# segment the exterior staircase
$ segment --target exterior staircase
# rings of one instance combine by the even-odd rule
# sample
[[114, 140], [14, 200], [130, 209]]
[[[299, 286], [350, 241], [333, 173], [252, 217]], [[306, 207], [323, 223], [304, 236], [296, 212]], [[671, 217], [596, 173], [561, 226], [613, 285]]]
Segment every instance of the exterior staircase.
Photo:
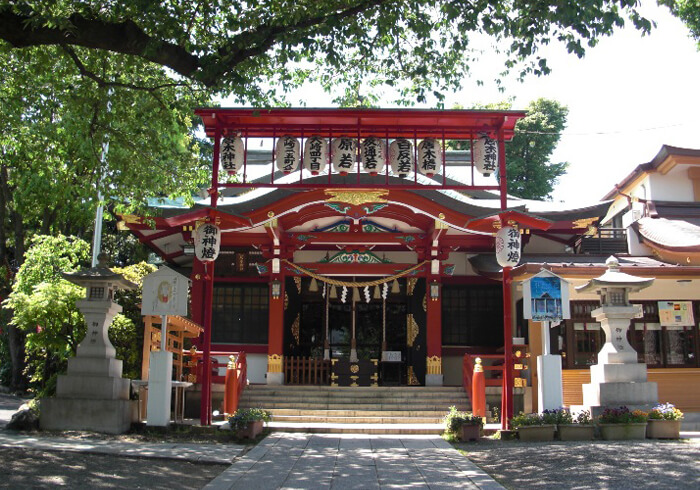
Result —
[[460, 410], [468, 410], [468, 399], [462, 387], [355, 387], [250, 385], [246, 388], [239, 403], [240, 408], [258, 407], [271, 411], [273, 415], [270, 427], [275, 431], [296, 432], [395, 434], [440, 434], [444, 430], [442, 420], [452, 404]]

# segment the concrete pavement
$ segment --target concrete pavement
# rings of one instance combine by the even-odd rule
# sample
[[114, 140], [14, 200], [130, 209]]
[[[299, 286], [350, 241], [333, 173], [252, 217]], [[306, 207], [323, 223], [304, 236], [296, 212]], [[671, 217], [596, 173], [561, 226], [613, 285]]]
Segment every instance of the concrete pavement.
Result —
[[428, 489], [455, 488], [496, 490], [504, 488], [438, 436], [400, 435], [273, 433], [238, 460], [205, 488], [209, 490], [251, 489], [374, 489], [395, 488]]

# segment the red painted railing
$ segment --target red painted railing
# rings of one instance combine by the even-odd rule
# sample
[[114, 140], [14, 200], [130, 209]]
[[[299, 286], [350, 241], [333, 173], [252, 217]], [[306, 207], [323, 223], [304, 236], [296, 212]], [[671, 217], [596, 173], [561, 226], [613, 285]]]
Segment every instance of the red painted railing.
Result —
[[225, 414], [232, 414], [237, 410], [241, 394], [247, 383], [247, 365], [245, 352], [241, 352], [230, 356], [225, 378], [224, 405], [223, 410]]
[[[465, 354], [463, 360], [463, 386], [468, 396], [471, 396], [473, 371], [474, 371], [474, 359], [479, 358], [483, 361], [490, 360], [496, 361], [498, 364], [484, 364], [482, 361], [482, 366], [484, 370], [486, 386], [502, 386], [504, 354]], [[500, 373], [498, 374], [489, 376], [490, 373]]]
[[[210, 356], [211, 382], [221, 384], [225, 383], [225, 375], [219, 375], [220, 369], [227, 369], [228, 365], [228, 361], [220, 361], [215, 357], [226, 357], [228, 360], [230, 356], [237, 356], [242, 353], [237, 352], [223, 351], [211, 351]], [[196, 383], [201, 383], [203, 379], [203, 351], [189, 350], [191, 351], [183, 351], [183, 356], [190, 359], [186, 364], [190, 370], [190, 374], [195, 374], [195, 376], [188, 379]]]

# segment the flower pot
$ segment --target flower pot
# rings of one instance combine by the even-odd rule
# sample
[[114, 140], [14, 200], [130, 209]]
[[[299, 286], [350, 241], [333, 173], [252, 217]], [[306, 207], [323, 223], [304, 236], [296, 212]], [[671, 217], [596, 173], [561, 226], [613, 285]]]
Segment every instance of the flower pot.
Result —
[[677, 439], [680, 437], [679, 432], [680, 434], [681, 420], [669, 420], [649, 419], [647, 427], [646, 437], [656, 439]]
[[254, 439], [257, 435], [261, 433], [263, 428], [263, 420], [257, 420], [255, 421], [249, 422], [246, 428], [238, 430], [236, 434], [239, 438], [245, 438]]
[[559, 424], [558, 429], [559, 439], [563, 441], [577, 441], [590, 440], [594, 439], [594, 431], [595, 427], [593, 425], [583, 424]]
[[553, 423], [548, 425], [542, 425], [524, 426], [517, 428], [520, 441], [553, 441], [556, 427]]
[[460, 439], [462, 441], [467, 441], [478, 440], [480, 436], [481, 430], [481, 425], [468, 425], [466, 424], [461, 426]]
[[612, 424], [599, 424], [602, 439], [607, 440], [628, 440], [645, 439], [647, 423]]

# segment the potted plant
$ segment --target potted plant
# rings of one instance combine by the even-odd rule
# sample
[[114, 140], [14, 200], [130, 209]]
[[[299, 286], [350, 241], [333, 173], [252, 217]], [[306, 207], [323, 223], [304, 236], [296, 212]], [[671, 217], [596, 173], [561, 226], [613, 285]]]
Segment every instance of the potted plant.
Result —
[[606, 408], [600, 416], [598, 420], [601, 433], [601, 437], [605, 440], [617, 440], [644, 439], [646, 436], [646, 430], [648, 414], [641, 410], [636, 410], [630, 411], [628, 407], [624, 406], [617, 408]]
[[680, 436], [680, 428], [683, 417], [683, 412], [670, 403], [656, 405], [649, 413], [647, 431], [647, 438], [670, 439], [678, 439]]
[[469, 412], [461, 412], [457, 410], [455, 406], [451, 406], [448, 413], [444, 418], [445, 428], [446, 432], [457, 436], [463, 441], [478, 440], [481, 434], [481, 429], [483, 425], [483, 419]]
[[561, 419], [558, 424], [558, 433], [561, 441], [592, 440], [594, 437], [595, 427], [592, 423], [590, 411], [584, 410], [579, 412], [574, 416], [568, 411], [563, 411]]
[[260, 408], [245, 408], [236, 410], [233, 415], [229, 417], [228, 421], [231, 429], [239, 438], [248, 438], [253, 439], [262, 431], [264, 422], [269, 422], [271, 418], [271, 412]]
[[552, 419], [548, 416], [546, 421], [542, 414], [536, 413], [525, 414], [522, 412], [511, 419], [511, 426], [516, 429], [520, 440], [525, 441], [552, 441], [554, 438], [556, 424], [552, 423]]

